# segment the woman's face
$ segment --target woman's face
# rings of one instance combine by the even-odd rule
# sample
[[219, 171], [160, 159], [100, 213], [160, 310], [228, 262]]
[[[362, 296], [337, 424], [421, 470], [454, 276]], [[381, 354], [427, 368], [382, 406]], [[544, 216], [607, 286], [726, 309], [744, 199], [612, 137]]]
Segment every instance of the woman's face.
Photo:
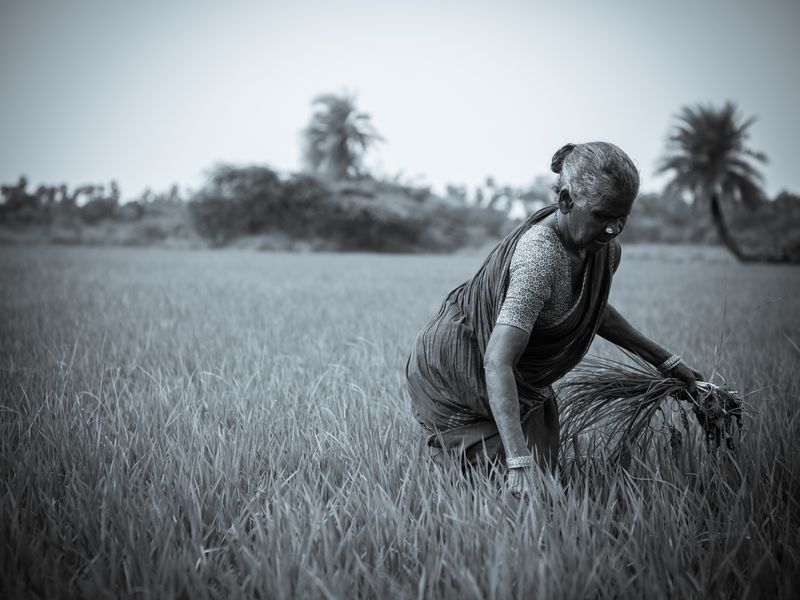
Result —
[[593, 203], [586, 202], [582, 207], [573, 203], [569, 215], [569, 227], [572, 239], [577, 247], [595, 251], [607, 244], [622, 232], [635, 199], [627, 196], [615, 196], [598, 200]]

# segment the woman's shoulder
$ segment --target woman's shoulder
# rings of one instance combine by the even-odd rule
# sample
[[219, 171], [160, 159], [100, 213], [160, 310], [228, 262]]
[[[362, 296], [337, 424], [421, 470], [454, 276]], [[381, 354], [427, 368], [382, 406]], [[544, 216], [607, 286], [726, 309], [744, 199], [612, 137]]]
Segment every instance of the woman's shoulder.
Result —
[[541, 282], [548, 281], [551, 285], [558, 274], [564, 270], [567, 259], [557, 235], [553, 229], [544, 225], [537, 224], [530, 227], [519, 239], [511, 259], [510, 268], [512, 278], [519, 278], [528, 281], [536, 279]]
[[534, 258], [543, 259], [560, 257], [561, 253], [561, 244], [555, 231], [546, 225], [534, 224], [519, 238], [514, 254], [514, 259], [518, 260], [524, 258]]

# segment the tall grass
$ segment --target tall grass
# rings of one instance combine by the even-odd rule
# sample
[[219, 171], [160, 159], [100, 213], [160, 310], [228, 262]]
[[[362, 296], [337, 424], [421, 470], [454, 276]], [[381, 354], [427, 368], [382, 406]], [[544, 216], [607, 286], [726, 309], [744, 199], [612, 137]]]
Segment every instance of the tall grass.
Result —
[[[710, 455], [691, 438], [675, 456], [665, 439], [649, 458], [622, 472], [596, 454], [566, 459], [563, 480], [540, 474], [531, 505], [518, 504], [488, 480], [466, 481], [453, 469], [435, 467], [427, 458], [404, 391], [402, 369], [414, 334], [435, 310], [443, 294], [473, 271], [481, 257], [387, 257], [88, 249], [0, 249], [2, 326], [2, 424], [0, 565], [3, 597], [280, 598], [304, 597], [617, 598], [794, 597], [800, 564], [800, 471], [798, 402], [800, 355], [792, 345], [800, 340], [800, 272], [793, 268], [623, 261], [611, 301], [640, 328], [703, 371], [718, 365], [757, 408], [757, 418], [749, 419], [738, 455]], [[592, 352], [609, 356], [608, 344], [598, 342]]]

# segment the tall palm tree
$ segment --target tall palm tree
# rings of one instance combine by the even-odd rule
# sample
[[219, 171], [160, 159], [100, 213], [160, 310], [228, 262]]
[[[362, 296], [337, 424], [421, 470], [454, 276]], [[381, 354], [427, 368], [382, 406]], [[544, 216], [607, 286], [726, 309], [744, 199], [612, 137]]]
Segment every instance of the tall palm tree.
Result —
[[330, 176], [337, 180], [363, 175], [362, 162], [364, 153], [374, 143], [383, 139], [372, 126], [369, 115], [357, 110], [354, 97], [350, 95], [323, 94], [315, 98], [312, 103], [316, 110], [303, 134], [305, 139], [304, 158], [310, 169], [314, 172]]
[[674, 172], [673, 177], [667, 187], [667, 193], [688, 191], [692, 194], [695, 204], [701, 207], [707, 204], [721, 240], [740, 261], [749, 261], [755, 258], [746, 254], [732, 236], [724, 217], [721, 206], [722, 202], [740, 203], [751, 209], [757, 207], [764, 199], [762, 188], [763, 177], [752, 162], [767, 163], [765, 154], [748, 149], [745, 144], [749, 136], [748, 130], [755, 120], [755, 116], [742, 121], [734, 103], [728, 101], [720, 108], [710, 105], [684, 106], [676, 117], [676, 122], [669, 134], [667, 154], [661, 158], [657, 173]]

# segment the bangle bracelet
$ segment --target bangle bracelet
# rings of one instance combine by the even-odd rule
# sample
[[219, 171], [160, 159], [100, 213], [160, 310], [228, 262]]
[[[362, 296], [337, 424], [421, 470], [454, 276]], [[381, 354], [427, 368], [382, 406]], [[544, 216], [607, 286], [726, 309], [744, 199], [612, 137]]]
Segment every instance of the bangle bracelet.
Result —
[[667, 373], [680, 364], [685, 364], [683, 360], [679, 355], [673, 354], [656, 368], [663, 374]]
[[532, 455], [523, 455], [525, 456], [512, 457], [506, 458], [507, 467], [510, 469], [515, 469], [520, 468], [529, 467], [534, 465], [534, 459]]

